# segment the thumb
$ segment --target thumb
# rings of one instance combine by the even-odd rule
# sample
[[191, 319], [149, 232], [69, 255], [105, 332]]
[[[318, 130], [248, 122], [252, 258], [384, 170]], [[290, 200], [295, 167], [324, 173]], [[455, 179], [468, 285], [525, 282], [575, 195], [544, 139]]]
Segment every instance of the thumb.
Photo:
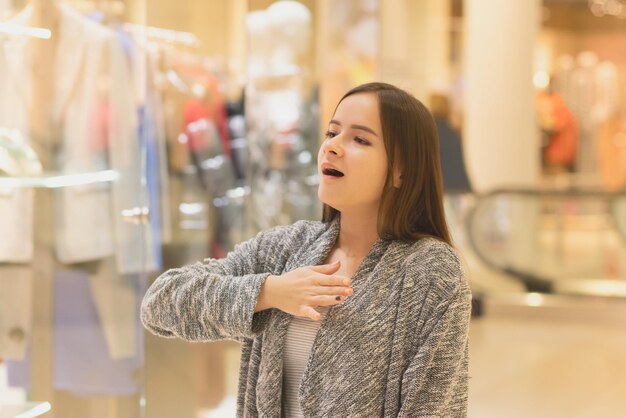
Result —
[[306, 306], [301, 309], [301, 311], [304, 316], [309, 318], [315, 321], [320, 321], [321, 317], [320, 313], [313, 308], [309, 306]]
[[340, 265], [340, 261], [338, 260], [332, 263], [314, 266], [311, 267], [313, 271], [326, 274], [331, 274], [335, 272], [339, 269]]

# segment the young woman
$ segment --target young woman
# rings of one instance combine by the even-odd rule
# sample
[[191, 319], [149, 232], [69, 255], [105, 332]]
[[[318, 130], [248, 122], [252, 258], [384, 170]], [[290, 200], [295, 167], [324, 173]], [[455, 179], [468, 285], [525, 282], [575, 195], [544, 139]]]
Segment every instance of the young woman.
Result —
[[325, 207], [322, 222], [304, 221], [271, 229], [242, 244], [222, 260], [211, 259], [167, 272], [157, 279], [144, 298], [141, 315], [145, 327], [158, 335], [194, 341], [238, 340], [242, 345], [237, 417], [466, 417], [468, 382], [468, 333], [472, 297], [449, 237], [442, 206], [442, 185], [437, 132], [430, 112], [413, 96], [389, 84], [369, 83], [350, 90], [338, 104], [318, 156], [320, 183], [318, 194]]

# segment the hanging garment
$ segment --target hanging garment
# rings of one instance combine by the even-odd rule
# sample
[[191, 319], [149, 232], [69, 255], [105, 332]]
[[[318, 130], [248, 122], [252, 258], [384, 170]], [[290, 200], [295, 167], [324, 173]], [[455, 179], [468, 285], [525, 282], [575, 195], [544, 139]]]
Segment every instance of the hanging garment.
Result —
[[555, 93], [549, 94], [541, 91], [537, 96], [537, 108], [541, 129], [545, 132], [547, 140], [543, 151], [544, 155], [544, 161], [549, 165], [557, 165], [571, 168], [576, 161], [578, 149], [579, 136], [577, 123], [572, 113], [563, 99], [559, 94]]
[[21, 360], [25, 357], [27, 342], [30, 338], [32, 319], [33, 272], [30, 267], [19, 264], [0, 264], [0, 356], [6, 359]]
[[[141, 368], [141, 352], [143, 345], [143, 334], [138, 322], [138, 306], [142, 292], [139, 288], [139, 279], [126, 277], [124, 287], [130, 302], [127, 309], [121, 309], [110, 299], [109, 315], [115, 315], [118, 321], [123, 323], [128, 332], [124, 334], [118, 332], [116, 339], [111, 340], [111, 331], [102, 326], [108, 322], [100, 319], [103, 311], [95, 308], [104, 301], [91, 298], [90, 279], [100, 279], [105, 282], [106, 277], [94, 277], [84, 270], [66, 270], [56, 273], [54, 286], [55, 298], [54, 308], [53, 349], [53, 387], [57, 390], [65, 390], [78, 395], [102, 395], [117, 396], [135, 394], [139, 388]], [[22, 361], [7, 360], [7, 366], [9, 387], [32, 388], [32, 361], [29, 349]], [[119, 345], [118, 350], [125, 345], [126, 356], [120, 357], [111, 356], [111, 344]]]
[[[65, 175], [106, 170], [113, 170], [117, 180], [107, 183], [94, 183], [59, 189], [56, 196], [55, 247], [58, 260], [67, 264], [95, 260], [115, 255], [118, 271], [127, 273], [141, 271], [144, 265], [141, 225], [126, 222], [122, 215], [123, 210], [141, 206], [140, 160], [135, 107], [133, 102], [130, 73], [124, 53], [114, 32], [83, 17], [63, 3], [59, 8], [59, 28], [56, 60], [53, 64], [55, 78], [54, 85], [55, 93], [52, 111], [54, 125], [61, 126], [58, 165], [60, 173]], [[28, 63], [29, 45], [26, 37], [7, 37], [2, 39], [0, 52], [0, 126], [19, 130], [28, 141], [32, 67]], [[21, 238], [0, 241], [0, 262], [29, 262], [33, 256], [33, 196], [30, 190], [15, 189], [0, 195], [0, 229], [8, 236]], [[25, 24], [30, 20], [33, 10], [30, 5], [12, 21], [17, 24]], [[93, 116], [99, 114], [106, 122], [106, 131], [101, 131], [102, 119]]]
[[599, 167], [602, 183], [605, 188], [609, 190], [618, 190], [626, 187], [626, 115], [621, 115], [617, 114], [612, 117], [607, 119], [599, 128], [596, 135], [599, 159]]
[[215, 125], [221, 141], [221, 146], [224, 154], [230, 158], [230, 144], [227, 127], [226, 110], [223, 101], [213, 98], [211, 101], [206, 98], [202, 100], [193, 98], [186, 103], [184, 111], [184, 122], [185, 126], [202, 119], [206, 119], [210, 121]]
[[[42, 266], [42, 259], [33, 260], [33, 228], [53, 227], [50, 240], [56, 264], [49, 264], [49, 274], [66, 265], [113, 258], [115, 264], [101, 280], [90, 285], [106, 340], [105, 346], [111, 358], [127, 357], [135, 353], [136, 341], [132, 336], [136, 326], [128, 314], [134, 312], [134, 303], [125, 290], [121, 272], [137, 272], [154, 265], [153, 253], [142, 248], [152, 243], [141, 234], [143, 226], [124, 222], [121, 210], [138, 206], [141, 202], [139, 146], [133, 96], [127, 93], [131, 91], [128, 65], [115, 35], [109, 30], [81, 17], [64, 4], [59, 9], [59, 28], [55, 69], [55, 92], [52, 113], [55, 125], [60, 126], [59, 133], [51, 139], [29, 135], [30, 88], [29, 45], [24, 37], [2, 38], [0, 49], [0, 125], [20, 131], [27, 140], [46, 148], [48, 141], [57, 144], [56, 162], [52, 164], [64, 175], [111, 169], [119, 177], [111, 183], [98, 183], [50, 190], [54, 195], [54, 204], [47, 204], [49, 217], [35, 225], [34, 214], [35, 194], [32, 189], [7, 189], [0, 192], [0, 230], [13, 239], [0, 240], [0, 274], [9, 273], [2, 282], [2, 295], [8, 307], [19, 303], [0, 323], [0, 334], [9, 338], [0, 341], [0, 353], [10, 358], [24, 358], [25, 344], [31, 337], [32, 297], [23, 297], [30, 279], [35, 280], [32, 262]], [[33, 10], [29, 5], [13, 22], [22, 24], [29, 21]], [[118, 319], [125, 314], [128, 321]]]

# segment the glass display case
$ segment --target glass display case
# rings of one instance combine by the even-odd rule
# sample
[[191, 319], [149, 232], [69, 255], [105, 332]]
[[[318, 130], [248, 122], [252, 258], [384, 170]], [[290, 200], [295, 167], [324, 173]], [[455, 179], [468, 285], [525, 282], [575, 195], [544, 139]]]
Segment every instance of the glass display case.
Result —
[[0, 228], [5, 236], [0, 245], [0, 338], [2, 413], [16, 413], [22, 407], [21, 416], [82, 417], [142, 417], [144, 362], [144, 339], [138, 313], [140, 301], [145, 291], [147, 273], [159, 270], [161, 222], [159, 200], [163, 189], [158, 174], [162, 156], [154, 131], [156, 125], [146, 112], [155, 102], [146, 83], [146, 54], [139, 35], [123, 29], [122, 19], [129, 11], [122, 2], [110, 2], [100, 8], [96, 2], [33, 1], [12, 3], [2, 12], [6, 19], [0, 25]]

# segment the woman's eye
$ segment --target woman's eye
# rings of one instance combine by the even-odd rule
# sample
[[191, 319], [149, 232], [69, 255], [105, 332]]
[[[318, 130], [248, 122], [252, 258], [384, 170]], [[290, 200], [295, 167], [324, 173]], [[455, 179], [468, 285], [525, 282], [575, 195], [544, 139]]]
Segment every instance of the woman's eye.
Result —
[[355, 137], [355, 141], [360, 144], [365, 145], [369, 145], [369, 142], [363, 138], [359, 137]]
[[327, 131], [325, 134], [325, 138], [330, 139], [330, 138], [334, 138], [337, 134], [336, 133], [331, 131]]

